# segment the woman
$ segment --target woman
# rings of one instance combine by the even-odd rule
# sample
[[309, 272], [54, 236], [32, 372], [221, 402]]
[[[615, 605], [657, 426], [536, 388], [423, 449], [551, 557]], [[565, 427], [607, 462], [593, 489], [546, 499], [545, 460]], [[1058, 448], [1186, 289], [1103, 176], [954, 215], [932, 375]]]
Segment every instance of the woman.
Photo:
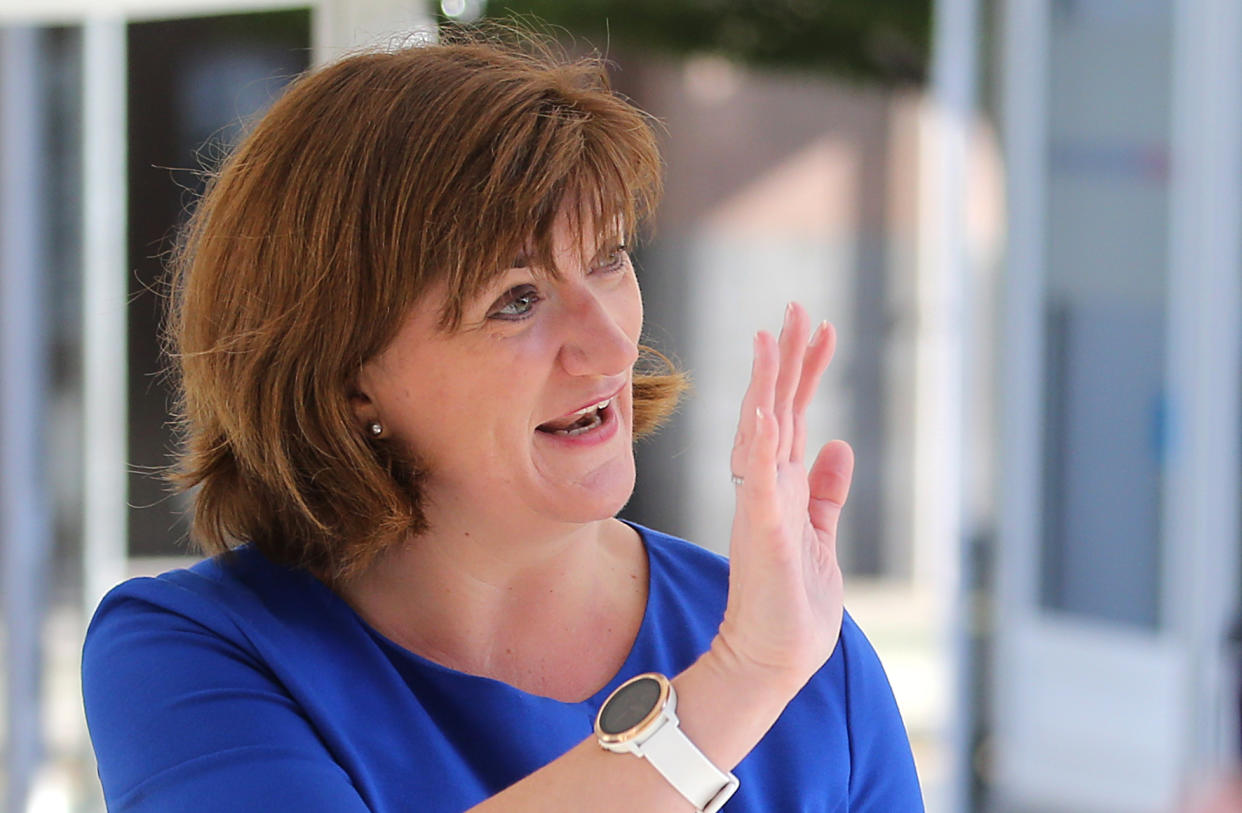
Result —
[[194, 490], [194, 536], [214, 557], [190, 569], [120, 585], [98, 609], [83, 652], [86, 711], [111, 811], [686, 811], [911, 811], [923, 809], [904, 730], [874, 651], [844, 611], [834, 537], [853, 468], [849, 446], [830, 442], [806, 468], [804, 413], [835, 345], [833, 331], [791, 304], [779, 340], [760, 332], [730, 463], [738, 502], [730, 540], [732, 565], [698, 547], [616, 519], [635, 483], [632, 441], [669, 414], [683, 385], [679, 373], [639, 374], [642, 304], [626, 246], [659, 197], [659, 155], [646, 117], [610, 91], [600, 63], [554, 59], [538, 42], [459, 41], [346, 59], [294, 83], [213, 179], [178, 253], [168, 338], [183, 392], [180, 486]]

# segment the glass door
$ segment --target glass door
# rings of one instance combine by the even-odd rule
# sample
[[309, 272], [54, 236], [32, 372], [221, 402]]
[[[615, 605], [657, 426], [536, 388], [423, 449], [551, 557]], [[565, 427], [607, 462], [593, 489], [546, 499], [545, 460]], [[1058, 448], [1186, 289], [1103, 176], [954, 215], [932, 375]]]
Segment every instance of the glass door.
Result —
[[993, 725], [995, 787], [999, 809], [1134, 813], [1170, 810], [1195, 753], [1191, 734], [1201, 723], [1193, 701], [1201, 687], [1194, 635], [1204, 622], [1186, 616], [1196, 591], [1219, 591], [1228, 574], [1207, 585], [1189, 578], [1182, 538], [1169, 530], [1188, 519], [1178, 487], [1196, 463], [1185, 454], [1185, 406], [1196, 399], [1195, 382], [1179, 377], [1177, 362], [1188, 328], [1174, 305], [1194, 295], [1181, 275], [1188, 262], [1178, 228], [1200, 185], [1180, 159], [1190, 110], [1175, 88], [1191, 55], [1178, 38], [1195, 4], [1165, 0], [1046, 0], [1008, 5], [1004, 91], [1011, 216], [1003, 370], [1001, 454], [1004, 488], [999, 546]]

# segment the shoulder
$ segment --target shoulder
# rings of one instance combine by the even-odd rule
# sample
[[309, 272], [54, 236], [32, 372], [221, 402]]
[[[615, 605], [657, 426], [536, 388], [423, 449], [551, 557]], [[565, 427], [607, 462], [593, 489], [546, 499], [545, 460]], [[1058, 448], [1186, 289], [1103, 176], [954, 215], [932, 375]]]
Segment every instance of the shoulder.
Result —
[[[84, 707], [108, 808], [141, 810], [270, 809], [274, 787], [303, 800], [302, 810], [360, 810], [357, 792], [328, 749], [327, 731], [338, 731], [355, 719], [367, 721], [372, 730], [382, 711], [372, 707], [356, 710], [341, 696], [355, 674], [340, 674], [349, 668], [374, 668], [367, 655], [348, 648], [350, 638], [335, 631], [316, 637], [315, 628], [335, 625], [331, 612], [317, 611], [313, 579], [274, 567], [256, 553], [242, 550], [239, 554], [119, 585], [103, 599], [90, 625], [82, 654], [82, 687]], [[386, 690], [362, 694], [362, 701], [393, 694]], [[332, 712], [334, 728], [319, 721]]]
[[166, 673], [170, 663], [201, 673], [213, 670], [221, 659], [258, 667], [260, 658], [249, 642], [245, 620], [235, 611], [243, 588], [220, 560], [206, 560], [191, 568], [169, 571], [159, 576], [133, 578], [113, 588], [100, 602], [88, 628], [82, 650], [82, 687], [88, 720], [94, 732], [106, 727], [119, 729], [120, 718], [133, 715], [131, 685], [148, 675]]
[[[811, 679], [804, 691], [808, 693], [833, 696], [840, 706], [851, 740], [861, 734], [871, 734], [880, 731], [886, 736], [895, 735], [905, 740], [905, 733], [885, 669], [873, 645], [848, 610], [844, 613], [837, 645], [828, 661]], [[886, 725], [876, 728], [877, 721], [884, 721]], [[886, 724], [896, 721], [897, 727]]]
[[843, 617], [838, 645], [833, 657], [841, 657], [849, 680], [864, 679], [880, 679], [887, 685], [887, 677], [878, 655], [873, 645], [852, 615], [846, 610]]
[[[846, 809], [868, 813], [915, 813], [922, 810], [921, 794], [906, 732], [883, 667], [870, 642], [848, 611], [844, 616], [837, 647], [830, 658], [787, 707], [765, 739], [738, 768], [747, 772], [747, 782], [769, 802], [765, 809], [800, 809], [808, 799], [823, 794], [825, 809]], [[781, 782], [771, 782], [768, 776], [781, 776]]]
[[110, 590], [96, 609], [84, 642], [82, 667], [84, 690], [88, 693], [111, 682], [108, 676], [167, 661], [170, 657], [246, 660], [257, 666], [271, 657], [274, 642], [289, 640], [291, 634], [332, 612], [329, 591], [309, 575], [273, 565], [252, 547], [242, 547], [228, 554], [203, 561], [189, 568], [172, 570], [158, 576], [131, 579]]
[[158, 576], [132, 578], [116, 586], [105, 595], [96, 609], [86, 636], [87, 653], [97, 648], [139, 618], [145, 626], [162, 617], [170, 624], [176, 619], [219, 627], [226, 621], [220, 597], [230, 590], [225, 572], [216, 560], [205, 560], [191, 568], [171, 570]]
[[845, 610], [836, 647], [827, 661], [811, 678], [801, 692], [798, 699], [837, 708], [848, 729], [854, 719], [876, 710], [888, 710], [892, 702], [892, 694], [887, 676], [876, 650], [851, 614]]
[[885, 671], [875, 649], [848, 612], [844, 618], [837, 651], [833, 657], [840, 659], [846, 723], [849, 740], [851, 769], [849, 782], [850, 796], [869, 810], [919, 811], [923, 810], [921, 792], [907, 732]]
[[141, 577], [128, 580], [113, 588], [102, 600], [97, 608], [87, 633], [86, 644], [88, 650], [139, 619], [147, 630], [161, 618], [168, 625], [195, 624], [211, 628], [219, 633], [226, 633], [237, 627], [239, 606], [262, 600], [255, 590], [261, 590], [254, 577], [268, 563], [256, 552], [246, 547], [228, 554], [203, 561], [189, 568], [171, 570], [155, 577]]

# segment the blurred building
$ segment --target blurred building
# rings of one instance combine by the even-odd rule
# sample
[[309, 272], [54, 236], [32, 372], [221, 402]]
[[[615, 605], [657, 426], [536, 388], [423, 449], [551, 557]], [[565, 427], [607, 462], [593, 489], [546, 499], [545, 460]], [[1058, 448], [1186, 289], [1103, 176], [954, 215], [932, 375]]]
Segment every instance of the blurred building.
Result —
[[1227, 655], [1226, 634], [1239, 602], [1239, 367], [1242, 224], [1242, 5], [1227, 0], [1029, 0], [1005, 3], [995, 19], [995, 96], [1002, 128], [1008, 187], [1009, 228], [1000, 331], [998, 470], [1000, 485], [994, 598], [990, 733], [983, 751], [999, 809], [1054, 811], [1170, 811], [1187, 778], [1237, 757], [1237, 666]]
[[[812, 438], [847, 437], [858, 451], [859, 469], [841, 536], [849, 605], [882, 653], [914, 740], [931, 812], [1138, 813], [1173, 810], [1184, 779], [1238, 750], [1237, 699], [1225, 637], [1239, 598], [1239, 344], [1242, 337], [1242, 5], [1230, 0], [941, 0], [934, 83], [925, 92], [880, 90], [803, 75], [758, 73], [712, 57], [675, 61], [613, 51], [619, 88], [663, 121], [667, 196], [655, 234], [637, 253], [650, 343], [673, 353], [692, 374], [696, 388], [671, 426], [640, 448], [640, 487], [626, 515], [724, 551], [733, 506], [726, 465], [755, 330], [775, 327], [789, 298], [838, 326], [840, 349], [813, 410]], [[8, 813], [100, 810], [78, 699], [77, 654], [84, 625], [101, 593], [129, 573], [162, 571], [189, 556], [182, 504], [159, 485], [172, 443], [157, 337], [161, 259], [211, 165], [296, 72], [351, 48], [431, 29], [423, 0], [121, 0], [106, 7], [82, 0], [6, 0], [0, 7], [0, 535], [4, 571], [3, 781]], [[478, 2], [443, 3], [445, 14], [475, 14]]]

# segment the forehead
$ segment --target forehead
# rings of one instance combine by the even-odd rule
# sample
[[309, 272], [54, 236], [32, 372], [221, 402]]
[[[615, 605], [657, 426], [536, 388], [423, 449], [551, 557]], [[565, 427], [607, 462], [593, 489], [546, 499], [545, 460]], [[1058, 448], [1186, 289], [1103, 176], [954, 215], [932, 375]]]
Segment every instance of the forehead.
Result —
[[561, 270], [560, 265], [567, 260], [589, 261], [602, 250], [606, 250], [624, 239], [623, 218], [616, 216], [606, 219], [587, 214], [577, 216], [571, 207], [561, 211], [548, 229], [527, 238], [514, 256], [512, 267], [530, 267], [537, 271], [555, 275]]
[[513, 268], [526, 268], [537, 276], [556, 278], [575, 262], [586, 264], [595, 259], [599, 254], [627, 241], [622, 217], [618, 216], [605, 220], [576, 216], [569, 209], [563, 209], [547, 228], [539, 232], [533, 232], [523, 240], [514, 240], [508, 251], [500, 254], [497, 261], [476, 269], [477, 273], [466, 278], [456, 288], [457, 295], [466, 300], [484, 294]]

